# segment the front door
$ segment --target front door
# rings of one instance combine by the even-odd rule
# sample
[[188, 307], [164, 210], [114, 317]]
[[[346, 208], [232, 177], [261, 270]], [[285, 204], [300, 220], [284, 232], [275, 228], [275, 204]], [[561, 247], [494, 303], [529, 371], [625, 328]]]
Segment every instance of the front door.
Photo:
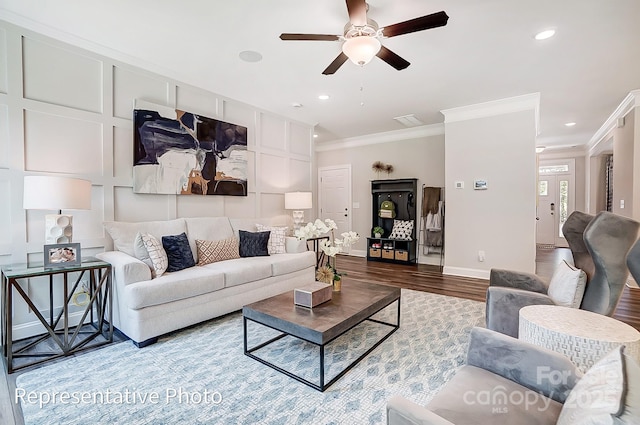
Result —
[[547, 175], [539, 177], [538, 188], [538, 209], [536, 235], [536, 243], [540, 245], [555, 246], [556, 240], [555, 236], [557, 207], [556, 202], [556, 176]]
[[536, 240], [537, 244], [561, 247], [569, 247], [562, 232], [562, 228], [567, 218], [575, 209], [575, 159], [570, 159], [544, 160], [540, 161], [538, 173], [538, 206]]

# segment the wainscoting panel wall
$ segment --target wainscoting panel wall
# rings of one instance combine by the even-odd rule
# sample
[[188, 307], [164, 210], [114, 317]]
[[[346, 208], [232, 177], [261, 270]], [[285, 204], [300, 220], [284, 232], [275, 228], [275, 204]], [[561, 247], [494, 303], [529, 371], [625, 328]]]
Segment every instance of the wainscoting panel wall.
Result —
[[[284, 193], [291, 190], [312, 191], [313, 125], [294, 121], [248, 105], [56, 40], [0, 20], [0, 200], [0, 264], [20, 263], [43, 264], [44, 216], [55, 212], [22, 209], [23, 176], [28, 175], [60, 175], [86, 179], [92, 182], [92, 209], [88, 211], [73, 211], [74, 241], [81, 243], [83, 258], [113, 247], [112, 242], [103, 229], [103, 222], [112, 220], [129, 221], [165, 220], [180, 217], [227, 215], [240, 218], [277, 217], [286, 221], [290, 213], [284, 209]], [[133, 106], [136, 99], [200, 114], [247, 127], [249, 157], [248, 172], [248, 196], [192, 196], [137, 194], [132, 190], [133, 148]], [[43, 331], [35, 322], [33, 314], [16, 303], [13, 320], [16, 339]], [[24, 285], [46, 317], [48, 305], [48, 285], [44, 281], [32, 280]], [[62, 301], [61, 290], [55, 294], [54, 310], [59, 311]]]

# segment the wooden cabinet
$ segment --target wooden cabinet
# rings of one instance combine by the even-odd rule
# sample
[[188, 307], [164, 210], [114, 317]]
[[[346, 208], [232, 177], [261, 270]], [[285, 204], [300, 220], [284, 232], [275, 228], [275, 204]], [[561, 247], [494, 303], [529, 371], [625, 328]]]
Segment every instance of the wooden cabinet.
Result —
[[[382, 227], [384, 232], [381, 238], [367, 237], [367, 260], [372, 261], [385, 261], [399, 263], [417, 263], [417, 245], [416, 236], [418, 231], [417, 212], [417, 179], [391, 179], [389, 180], [375, 180], [371, 182], [372, 198], [372, 229], [377, 226]], [[409, 240], [395, 239], [390, 238], [395, 220], [413, 221], [413, 228]], [[384, 209], [381, 214], [381, 208], [386, 200], [385, 207], [391, 203], [392, 210]]]

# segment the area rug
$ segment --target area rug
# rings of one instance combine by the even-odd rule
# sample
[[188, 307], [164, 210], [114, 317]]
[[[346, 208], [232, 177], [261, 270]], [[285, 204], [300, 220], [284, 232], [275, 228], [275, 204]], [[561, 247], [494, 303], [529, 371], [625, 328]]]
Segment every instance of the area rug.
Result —
[[[402, 395], [419, 404], [425, 405], [465, 362], [470, 328], [484, 325], [484, 303], [409, 290], [401, 289], [401, 328], [324, 392], [320, 392], [282, 374], [243, 354], [243, 320], [239, 312], [163, 337], [155, 344], [140, 350], [127, 341], [24, 373], [16, 380], [16, 395], [22, 407], [25, 424], [269, 424], [385, 424], [385, 402], [394, 395]], [[365, 322], [331, 344], [326, 350], [326, 371], [330, 378], [389, 330], [373, 322]], [[282, 367], [310, 379], [319, 376], [317, 349], [294, 338], [287, 337], [255, 353]], [[252, 323], [249, 327], [250, 347], [273, 336], [275, 331]], [[377, 314], [379, 319], [394, 321], [395, 304]]]

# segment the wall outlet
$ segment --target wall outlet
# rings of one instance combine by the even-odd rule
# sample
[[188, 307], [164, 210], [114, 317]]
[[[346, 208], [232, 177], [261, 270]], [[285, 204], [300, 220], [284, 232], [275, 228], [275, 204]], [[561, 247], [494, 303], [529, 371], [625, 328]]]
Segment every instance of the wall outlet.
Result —
[[484, 262], [485, 260], [485, 252], [481, 250], [479, 251], [478, 252], [478, 261], [480, 262]]
[[620, 208], [623, 209], [624, 209], [625, 200], [624, 202], [624, 200], [620, 200]]

